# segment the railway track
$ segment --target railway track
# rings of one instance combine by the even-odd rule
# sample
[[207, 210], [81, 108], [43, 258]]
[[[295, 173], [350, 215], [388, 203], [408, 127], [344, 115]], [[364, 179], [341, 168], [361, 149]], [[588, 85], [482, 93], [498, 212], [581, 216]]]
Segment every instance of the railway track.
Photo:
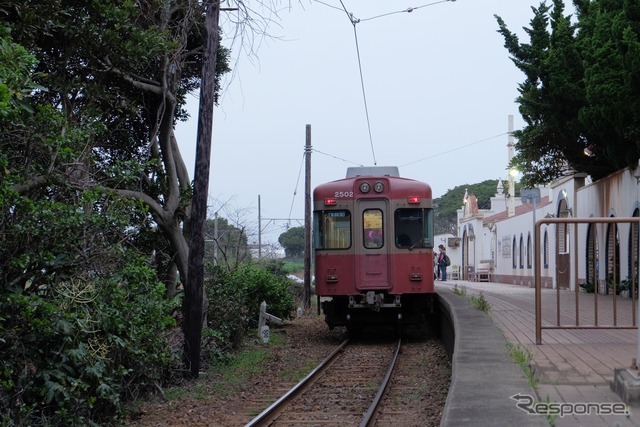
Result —
[[[419, 402], [429, 397], [431, 387], [422, 383], [419, 373], [427, 366], [434, 361], [425, 347], [441, 348], [440, 344], [429, 340], [416, 343], [403, 344], [399, 338], [396, 342], [390, 341], [373, 343], [345, 341], [317, 367], [288, 392], [248, 423], [245, 427], [264, 426], [290, 426], [315, 425], [348, 426], [397, 425], [399, 420], [407, 421], [404, 425], [429, 425], [419, 407]], [[442, 372], [446, 377], [449, 372]], [[438, 419], [440, 414], [435, 414]]]

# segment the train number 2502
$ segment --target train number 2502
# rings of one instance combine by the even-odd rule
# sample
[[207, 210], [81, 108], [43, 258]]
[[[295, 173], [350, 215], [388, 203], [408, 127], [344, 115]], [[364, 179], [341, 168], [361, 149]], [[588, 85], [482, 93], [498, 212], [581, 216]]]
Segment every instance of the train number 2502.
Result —
[[334, 195], [335, 198], [353, 198], [353, 191], [336, 191]]

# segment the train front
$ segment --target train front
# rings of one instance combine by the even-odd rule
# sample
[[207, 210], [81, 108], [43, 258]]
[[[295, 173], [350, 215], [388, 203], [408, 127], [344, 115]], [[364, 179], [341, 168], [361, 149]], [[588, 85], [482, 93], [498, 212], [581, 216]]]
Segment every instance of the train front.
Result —
[[354, 327], [375, 324], [398, 325], [421, 322], [432, 308], [434, 288], [433, 264], [433, 223], [432, 192], [428, 184], [419, 181], [398, 177], [397, 168], [374, 168], [349, 168], [347, 178], [319, 185], [314, 191], [314, 238], [316, 291], [321, 300], [326, 322], [332, 330], [336, 326]]

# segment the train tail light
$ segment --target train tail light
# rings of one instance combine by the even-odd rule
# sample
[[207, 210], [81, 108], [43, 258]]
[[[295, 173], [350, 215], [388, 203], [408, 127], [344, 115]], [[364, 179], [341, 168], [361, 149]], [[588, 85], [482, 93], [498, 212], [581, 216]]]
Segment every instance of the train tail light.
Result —
[[420, 202], [420, 197], [413, 196], [408, 198], [408, 203], [411, 204], [419, 204]]
[[326, 198], [325, 201], [325, 206], [335, 206], [337, 204], [337, 200], [334, 198]]

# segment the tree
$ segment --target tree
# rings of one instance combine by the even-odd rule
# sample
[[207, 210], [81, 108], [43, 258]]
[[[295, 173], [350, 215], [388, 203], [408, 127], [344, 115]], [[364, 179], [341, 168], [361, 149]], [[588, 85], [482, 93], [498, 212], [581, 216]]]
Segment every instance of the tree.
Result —
[[487, 210], [490, 206], [490, 199], [496, 194], [498, 181], [496, 180], [486, 180], [482, 182], [474, 184], [466, 184], [454, 187], [439, 198], [434, 199], [434, 226], [436, 234], [443, 234], [450, 233], [454, 235], [458, 235], [457, 224], [457, 210], [461, 209], [465, 192], [475, 195], [477, 199], [479, 208]]
[[[14, 179], [11, 189], [17, 201], [7, 205], [15, 208], [5, 210], [9, 217], [37, 219], [29, 230], [32, 234], [47, 222], [39, 218], [66, 212], [58, 221], [63, 227], [58, 239], [44, 239], [44, 247], [34, 253], [33, 247], [16, 245], [10, 255], [14, 260], [9, 282], [24, 289], [26, 283], [35, 290], [62, 277], [72, 277], [71, 273], [86, 265], [75, 260], [79, 251], [87, 259], [96, 259], [96, 236], [112, 236], [116, 233], [86, 227], [80, 233], [73, 232], [85, 217], [102, 219], [101, 214], [123, 199], [134, 207], [131, 212], [132, 225], [112, 224], [126, 238], [122, 239], [134, 244], [132, 229], [146, 232], [145, 222], [151, 221], [169, 243], [167, 257], [155, 257], [156, 263], [167, 262], [167, 266], [158, 266], [164, 271], [168, 289], [175, 285], [177, 270], [189, 296], [193, 293], [188, 285], [192, 188], [187, 169], [180, 155], [174, 131], [176, 121], [187, 117], [182, 108], [187, 94], [198, 88], [202, 76], [205, 7], [198, 1], [152, 0], [133, 2], [87, 0], [51, 2], [37, 0], [5, 3], [0, 8], [14, 40], [25, 47], [38, 61], [33, 75], [38, 84], [31, 97], [38, 120], [28, 117], [21, 121], [5, 122], [0, 141], [0, 147], [7, 150]], [[218, 68], [210, 70], [213, 103], [220, 76], [228, 70], [226, 48], [216, 49]], [[199, 363], [200, 340], [189, 340], [185, 333], [190, 348], [197, 352], [193, 366]], [[184, 311], [202, 313], [188, 298]], [[184, 330], [191, 333], [192, 315]], [[201, 285], [194, 293], [202, 295]], [[86, 268], [98, 274], [101, 270]], [[33, 126], [23, 126], [29, 120]]]
[[[129, 246], [135, 239], [130, 222], [145, 219], [146, 211], [137, 204], [91, 188], [80, 188], [72, 172], [67, 183], [52, 178], [46, 185], [27, 188], [24, 170], [39, 171], [58, 155], [64, 162], [76, 155], [74, 144], [85, 136], [82, 127], [69, 127], [61, 139], [60, 130], [66, 120], [59, 109], [33, 103], [32, 93], [42, 90], [33, 80], [37, 60], [22, 46], [13, 42], [7, 27], [0, 24], [0, 142], [0, 313], [0, 359], [4, 360], [0, 374], [0, 413], [4, 423], [15, 425], [67, 425], [106, 424], [122, 413], [124, 400], [159, 383], [173, 363], [164, 332], [175, 320], [169, 315], [174, 303], [163, 298], [162, 285], [158, 283], [146, 257], [140, 257]], [[34, 140], [23, 141], [28, 134], [34, 136]]]
[[304, 227], [292, 227], [278, 237], [278, 241], [285, 251], [285, 255], [289, 258], [297, 258], [301, 257], [304, 253], [305, 246], [304, 233]]
[[[38, 110], [48, 106], [60, 113], [60, 121], [47, 130], [49, 144], [40, 144], [45, 130], [41, 124], [31, 127], [9, 126], [0, 138], [0, 146], [11, 145], [15, 153], [25, 153], [26, 159], [13, 163], [22, 167], [15, 173], [23, 178], [13, 187], [18, 193], [33, 196], [56, 185], [72, 185], [80, 189], [93, 187], [145, 203], [153, 221], [170, 244], [168, 260], [177, 268], [183, 281], [187, 278], [189, 243], [186, 234], [190, 212], [191, 183], [186, 166], [181, 158], [174, 132], [175, 121], [187, 118], [184, 108], [186, 94], [197, 88], [200, 82], [204, 31], [202, 6], [197, 2], [156, 1], [124, 2], [91, 0], [51, 2], [42, 0], [13, 2], [0, 7], [12, 29], [12, 37], [36, 56], [39, 64], [35, 70], [38, 84], [45, 90], [36, 91], [33, 98]], [[226, 49], [220, 47], [216, 79], [228, 70]]]
[[235, 270], [243, 263], [250, 261], [251, 254], [248, 248], [248, 241], [244, 226], [233, 226], [227, 218], [219, 217], [216, 219], [208, 219], [205, 224], [206, 246], [206, 259], [215, 260], [215, 264], [220, 266], [229, 271]]
[[[525, 75], [525, 81], [518, 85], [520, 112], [526, 123], [524, 129], [515, 131], [517, 153], [510, 165], [523, 173], [521, 183], [526, 186], [545, 184], [556, 178], [575, 172], [586, 172], [596, 180], [622, 167], [635, 164], [640, 156], [639, 141], [636, 131], [638, 122], [637, 94], [637, 60], [630, 54], [637, 51], [638, 26], [632, 2], [614, 1], [575, 1], [578, 12], [578, 22], [573, 24], [571, 15], [564, 16], [563, 0], [553, 0], [553, 8], [544, 4], [532, 9], [534, 15], [527, 30], [531, 43], [521, 43], [516, 35], [510, 32], [502, 19], [496, 16], [501, 34], [513, 62]], [[583, 154], [588, 146], [596, 155], [589, 158]]]
[[581, 123], [592, 124], [599, 132], [600, 140], [594, 141], [595, 155], [604, 157], [613, 167], [618, 169], [637, 164], [640, 151], [640, 85], [638, 84], [640, 73], [640, 8], [637, 2], [620, 0], [608, 1], [578, 2], [581, 29], [577, 39], [584, 54], [585, 71], [584, 78], [587, 104], [580, 111]]

